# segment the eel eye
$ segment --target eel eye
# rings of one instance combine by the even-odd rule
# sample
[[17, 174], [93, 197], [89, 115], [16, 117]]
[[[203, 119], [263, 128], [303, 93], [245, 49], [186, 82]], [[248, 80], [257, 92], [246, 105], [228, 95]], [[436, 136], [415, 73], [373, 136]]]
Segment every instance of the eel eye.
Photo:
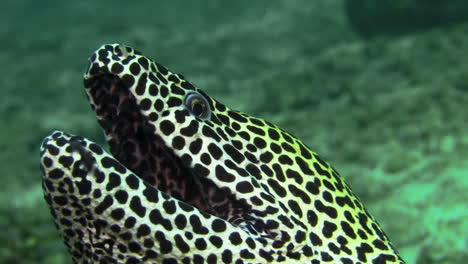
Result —
[[204, 121], [209, 119], [211, 114], [211, 113], [207, 99], [199, 93], [193, 92], [194, 93], [189, 93], [186, 97], [184, 103], [187, 109], [195, 116], [203, 120]]

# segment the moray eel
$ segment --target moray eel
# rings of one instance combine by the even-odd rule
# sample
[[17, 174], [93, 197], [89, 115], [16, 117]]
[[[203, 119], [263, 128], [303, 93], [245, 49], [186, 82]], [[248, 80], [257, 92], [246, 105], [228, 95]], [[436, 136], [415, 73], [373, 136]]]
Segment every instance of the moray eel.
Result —
[[337, 171], [293, 135], [269, 122], [229, 108], [195, 87], [182, 76], [149, 59], [130, 47], [118, 44], [102, 45], [91, 57], [84, 78], [87, 96], [106, 137], [112, 156], [88, 139], [58, 131], [53, 132], [42, 142], [41, 153], [42, 186], [56, 225], [75, 263], [236, 263], [344, 263], [404, 263], [376, 221], [368, 212]]

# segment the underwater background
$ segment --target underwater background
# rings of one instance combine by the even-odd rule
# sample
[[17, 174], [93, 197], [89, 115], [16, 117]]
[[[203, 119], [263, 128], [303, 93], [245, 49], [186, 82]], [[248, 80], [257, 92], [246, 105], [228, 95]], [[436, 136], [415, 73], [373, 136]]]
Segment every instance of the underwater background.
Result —
[[3, 0], [0, 12], [0, 119], [0, 172], [2, 190], [0, 194], [0, 263], [11, 264], [42, 263], [71, 263], [42, 195], [39, 166], [39, 147], [43, 138], [55, 129], [84, 136], [105, 146], [104, 138], [84, 94], [82, 76], [88, 57], [101, 44], [119, 42], [133, 47], [174, 71], [182, 74], [198, 87], [230, 107], [270, 121], [291, 132], [333, 165], [345, 178], [383, 228], [408, 264], [467, 263], [468, 252], [468, 1], [402, 0], [374, 0], [206, 1], [61, 1]]

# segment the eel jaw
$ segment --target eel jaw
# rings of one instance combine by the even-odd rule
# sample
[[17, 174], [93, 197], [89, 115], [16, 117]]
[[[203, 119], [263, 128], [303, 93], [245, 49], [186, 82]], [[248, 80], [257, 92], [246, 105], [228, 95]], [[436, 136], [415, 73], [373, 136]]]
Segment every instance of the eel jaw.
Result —
[[[161, 263], [162, 258], [175, 256], [181, 260], [188, 253], [175, 250], [167, 257], [167, 249], [163, 247], [169, 243], [178, 243], [173, 239], [182, 238], [189, 233], [196, 237], [209, 235], [217, 237], [217, 241], [226, 234], [236, 234], [245, 239], [252, 236], [242, 228], [234, 225], [182, 201], [176, 199], [159, 190], [134, 174], [95, 143], [81, 136], [76, 136], [59, 131], [54, 131], [41, 143], [41, 158], [42, 182], [45, 200], [49, 205], [55, 224], [71, 254], [75, 263]], [[238, 247], [231, 245], [232, 256], [239, 256], [242, 248], [246, 248], [246, 240], [235, 242]], [[267, 244], [266, 240], [248, 238], [258, 247]], [[222, 248], [213, 248], [211, 254], [222, 255]], [[188, 245], [189, 252], [196, 251], [195, 245]]]
[[90, 67], [85, 75], [84, 85], [86, 89], [86, 93], [92, 108], [95, 112], [99, 123], [103, 130], [111, 152], [116, 159], [140, 178], [157, 189], [179, 200], [194, 206], [200, 210], [241, 226], [251, 233], [255, 234], [265, 232], [262, 222], [250, 216], [251, 206], [242, 201], [236, 200], [235, 196], [225, 189], [214, 184], [211, 180], [199, 176], [191, 166], [175, 154], [173, 150], [167, 146], [156, 130], [139, 108], [135, 96], [131, 91], [131, 84], [127, 83], [120, 75], [111, 73], [107, 67]]

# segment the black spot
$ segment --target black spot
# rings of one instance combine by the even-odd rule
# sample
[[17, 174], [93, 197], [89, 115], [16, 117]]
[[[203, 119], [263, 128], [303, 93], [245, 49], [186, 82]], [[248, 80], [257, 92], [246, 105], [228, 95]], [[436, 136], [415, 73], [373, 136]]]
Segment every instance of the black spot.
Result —
[[279, 154], [283, 151], [282, 150], [281, 147], [277, 144], [273, 142], [271, 143], [270, 144], [270, 148], [274, 153]]
[[220, 165], [217, 165], [215, 169], [215, 174], [217, 178], [221, 181], [226, 182], [232, 182], [235, 180], [235, 176], [230, 173], [226, 171], [224, 167]]
[[247, 125], [247, 129], [252, 132], [256, 134], [261, 136], [265, 136], [265, 131], [260, 128], [255, 126]]
[[364, 242], [363, 241], [359, 247], [356, 247], [356, 250], [358, 254], [358, 259], [361, 261], [365, 263], [367, 262], [367, 258], [366, 255], [367, 253], [371, 253], [373, 252], [373, 248], [368, 244]]
[[170, 88], [171, 90], [171, 94], [181, 95], [185, 95], [185, 91], [179, 87], [179, 86], [175, 84], [171, 84]]
[[113, 199], [112, 196], [108, 195], [107, 194], [103, 201], [98, 204], [95, 209], [95, 213], [98, 214], [102, 214], [104, 210], [105, 210], [110, 207], [113, 203]]
[[164, 103], [161, 99], [157, 99], [154, 104], [154, 109], [159, 112], [161, 112], [164, 108]]
[[117, 172], [121, 173], [125, 173], [126, 171], [125, 167], [123, 166], [117, 161], [113, 159], [108, 157], [104, 157], [101, 161], [102, 166], [105, 168], [114, 168]]
[[121, 182], [121, 179], [119, 175], [113, 172], [112, 171], [109, 175], [109, 180], [106, 186], [106, 190], [109, 191], [110, 191], [116, 187], [120, 186]]
[[[150, 84], [149, 87], [148, 91], [150, 95], [154, 97], [158, 95], [158, 91], [159, 91], [156, 85], [154, 84]], [[150, 80], [151, 78], [152, 74], [151, 76], [150, 74]]]
[[[181, 105], [182, 105], [182, 100], [176, 97], [170, 97], [167, 102], [167, 105], [170, 107], [175, 107]], [[182, 123], [181, 121], [180, 123]]]
[[292, 153], [296, 153], [296, 150], [289, 144], [284, 142], [282, 143], [281, 144], [281, 148], [286, 151]]
[[137, 190], [139, 186], [139, 179], [134, 175], [132, 174], [126, 177], [126, 182], [131, 189]]
[[[217, 248], [221, 248], [223, 244], [223, 240], [218, 236], [215, 236], [213, 235], [209, 237], [209, 242], [210, 240], [211, 244]], [[215, 263], [214, 261], [213, 263]]]
[[178, 214], [176, 218], [175, 217], [175, 222], [174, 222], [178, 229], [180, 230], [184, 230], [186, 226], [187, 222], [187, 218], [182, 214]]
[[387, 264], [389, 262], [391, 263], [396, 261], [396, 257], [394, 255], [384, 254], [379, 254], [379, 256], [372, 261], [372, 264]]
[[[331, 176], [328, 170], [321, 169], [323, 168], [318, 164], [320, 163], [314, 162], [313, 165], [318, 174], [320, 175], [327, 176], [325, 177], [330, 178]], [[327, 164], [326, 163], [322, 163], [322, 165], [326, 168], [327, 168]], [[317, 156], [315, 156], [315, 158], [320, 158]]]
[[206, 168], [206, 167], [200, 164], [195, 164], [194, 169], [194, 170], [199, 177], [207, 177], [209, 175], [210, 171], [210, 170]]
[[294, 185], [291, 184], [287, 186], [289, 190], [293, 196], [298, 197], [306, 204], [310, 204], [311, 203], [311, 199], [310, 198], [305, 192], [298, 188]]
[[233, 111], [229, 111], [228, 113], [229, 117], [230, 117], [235, 120], [242, 123], [246, 123], [247, 121], [247, 119], [239, 114], [238, 112]]
[[51, 179], [59, 179], [63, 177], [64, 176], [64, 172], [61, 170], [57, 168], [56, 168], [52, 170], [48, 174]]
[[320, 212], [327, 214], [330, 218], [334, 219], [337, 218], [337, 211], [334, 207], [330, 206], [327, 206], [322, 203], [322, 201], [318, 200], [316, 200], [314, 204], [315, 208]]
[[52, 159], [48, 158], [49, 157], [44, 157], [42, 162], [46, 168], [50, 168], [51, 167], [53, 163]]
[[221, 256], [223, 263], [231, 263], [232, 261], [232, 251], [231, 253], [230, 249], [225, 249], [221, 255]]
[[324, 191], [322, 195], [322, 196], [324, 199], [326, 201], [330, 203], [333, 203], [333, 199], [334, 201], [332, 194], [328, 191]]
[[374, 247], [375, 247], [382, 250], [388, 250], [388, 246], [383, 243], [382, 240], [376, 239], [375, 238], [373, 242], [372, 240], [372, 245], [374, 245]]
[[303, 174], [308, 175], [314, 175], [313, 171], [311, 170], [310, 169], [308, 165], [302, 158], [298, 157], [295, 158], [296, 162], [300, 168], [303, 173]]
[[121, 79], [123, 83], [125, 87], [129, 87], [133, 86], [133, 85], [135, 81], [135, 80], [133, 76], [129, 74], [124, 75]]
[[100, 155], [104, 153], [101, 147], [96, 144], [92, 143], [89, 145], [89, 149], [93, 152], [99, 155]]
[[195, 240], [195, 245], [198, 250], [205, 250], [207, 247], [207, 245], [204, 239], [203, 238], [199, 238]]
[[268, 130], [268, 134], [270, 138], [274, 140], [278, 140], [280, 137], [280, 136], [277, 130], [273, 129], [274, 128], [269, 128]]
[[331, 257], [331, 255], [327, 252], [322, 251], [321, 253], [320, 251], [321, 259], [325, 262], [329, 262], [333, 261], [333, 257]]
[[293, 139], [292, 138], [288, 133], [284, 132], [281, 133], [283, 137], [287, 142], [292, 144], [293, 143]]
[[47, 145], [46, 147], [48, 151], [51, 155], [55, 156], [59, 154], [59, 149], [56, 147], [52, 145]]
[[211, 226], [212, 230], [216, 232], [223, 232], [225, 231], [227, 227], [225, 221], [219, 219], [215, 219], [212, 223]]
[[323, 242], [322, 241], [318, 235], [312, 232], [309, 233], [309, 238], [313, 245], [316, 246], [321, 246]]
[[144, 94], [145, 92], [147, 80], [147, 73], [143, 73], [140, 77], [137, 83], [137, 85], [135, 89], [135, 93], [140, 96]]
[[[244, 155], [247, 159], [248, 160], [253, 163], [258, 163], [258, 158], [257, 160], [256, 156], [251, 153], [246, 151], [245, 153], [244, 151]], [[247, 146], [249, 146], [248, 144]]]
[[190, 143], [189, 149], [192, 154], [198, 154], [201, 149], [203, 141], [199, 138], [194, 141]]
[[311, 151], [307, 149], [303, 144], [299, 143], [300, 151], [301, 151], [301, 155], [304, 159], [308, 160], [312, 158], [312, 156], [310, 152]]
[[174, 149], [179, 150], [183, 149], [183, 148], [185, 145], [185, 139], [183, 137], [179, 136], [175, 136], [172, 141], [172, 145]]
[[303, 180], [303, 178], [299, 173], [294, 170], [290, 169], [287, 169], [286, 172], [286, 176], [289, 178], [294, 179], [296, 183], [301, 184], [302, 184]]
[[204, 226], [201, 222], [199, 217], [194, 215], [191, 215], [189, 219], [189, 220], [194, 232], [198, 234], [204, 235], [208, 234], [209, 230], [205, 227]]
[[139, 216], [143, 218], [146, 212], [146, 208], [143, 206], [142, 205], [139, 197], [137, 196], [133, 196], [130, 202], [130, 208]]
[[197, 133], [198, 131], [198, 126], [199, 126], [197, 121], [193, 120], [192, 120], [188, 126], [181, 129], [180, 132], [183, 135], [187, 137], [191, 137]]
[[167, 136], [168, 135], [172, 134], [174, 132], [175, 128], [173, 123], [167, 120], [165, 120], [160, 123], [160, 129], [163, 134]]
[[66, 197], [64, 196], [56, 196], [53, 198], [54, 202], [55, 203], [61, 206], [62, 206], [66, 205], [68, 201]]
[[149, 218], [150, 220], [153, 224], [158, 225], [162, 225], [165, 230], [167, 231], [171, 231], [173, 227], [171, 221], [165, 218], [161, 215], [160, 209], [154, 209], [150, 211]]
[[157, 67], [158, 71], [164, 75], [168, 74], [168, 72], [167, 68], [166, 68], [162, 65], [158, 63], [155, 63]]
[[246, 181], [242, 181], [238, 183], [237, 182], [236, 189], [237, 191], [241, 193], [249, 193], [253, 191], [253, 187], [251, 183]]
[[262, 161], [264, 163], [269, 163], [273, 158], [273, 156], [271, 152], [267, 151], [263, 153], [260, 156], [260, 161]]
[[130, 72], [135, 76], [139, 74], [141, 69], [139, 64], [136, 62], [135, 62], [131, 64], [129, 70], [130, 68]]
[[213, 139], [218, 142], [222, 140], [221, 139], [214, 131], [214, 130], [207, 126], [203, 126], [202, 130], [202, 134], [207, 137], [209, 137]]
[[292, 159], [288, 156], [283, 154], [284, 155], [280, 155], [278, 159], [281, 164], [292, 165], [293, 163]]
[[191, 90], [195, 90], [195, 87], [190, 83], [186, 81], [183, 81], [181, 84], [181, 86], [185, 89]]
[[243, 131], [242, 131], [238, 133], [239, 136], [246, 141], [250, 141], [250, 136], [247, 132]]
[[273, 176], [273, 172], [270, 168], [270, 167], [264, 164], [260, 166], [261, 170], [268, 176]]
[[285, 197], [287, 193], [285, 189], [274, 179], [268, 179], [268, 182], [269, 186], [273, 188], [273, 189], [277, 194], [277, 195], [281, 197]]
[[190, 247], [189, 246], [180, 235], [175, 235], [174, 239], [175, 241], [176, 247], [183, 253], [188, 253], [190, 251]]
[[[163, 85], [160, 88], [160, 93], [161, 97], [166, 98], [168, 95], [169, 94], [169, 90], [167, 86]], [[162, 77], [162, 81], [161, 78], [160, 79], [163, 83], [167, 84], [167, 81], [163, 78]], [[159, 74], [158, 77], [161, 77], [160, 76]]]
[[159, 199], [158, 194], [155, 190], [154, 188], [147, 186], [143, 192], [143, 194], [149, 202], [153, 202], [154, 203], [158, 202]]
[[214, 143], [210, 143], [208, 146], [208, 150], [214, 159], [219, 160], [221, 157], [223, 153], [221, 149], [216, 145]]
[[171, 200], [172, 201], [164, 201], [163, 206], [164, 209], [166, 213], [170, 215], [175, 213], [176, 209], [175, 202]]
[[237, 163], [239, 164], [245, 160], [245, 157], [236, 149], [232, 146], [228, 144], [224, 144], [223, 147], [224, 151]]
[[320, 192], [320, 188], [321, 184], [319, 179], [317, 178], [315, 178], [313, 182], [311, 181], [306, 183], [306, 189], [311, 193], [315, 195], [319, 194]]
[[266, 143], [264, 139], [259, 137], [255, 137], [254, 140], [254, 145], [259, 148], [262, 149], [266, 147]]
[[159, 241], [160, 251], [161, 254], [167, 254], [171, 252], [173, 247], [171, 242], [165, 238], [165, 236], [163, 232], [161, 231], [157, 231], [155, 235], [155, 238]]
[[59, 163], [63, 165], [64, 167], [69, 168], [70, 168], [72, 163], [73, 163], [73, 158], [70, 156], [60, 156], [59, 161]]
[[137, 242], [133, 241], [132, 241], [128, 243], [128, 247], [131, 252], [135, 252], [136, 253], [141, 251], [141, 247], [140, 246]]
[[123, 209], [122, 208], [118, 208], [111, 211], [111, 216], [114, 220], [118, 221], [122, 219], [125, 215], [125, 213]]
[[149, 110], [152, 104], [151, 100], [147, 98], [145, 98], [140, 102], [139, 106], [141, 110], [145, 111]]
[[323, 181], [323, 185], [328, 189], [333, 192], [335, 192], [336, 189], [335, 188], [333, 184], [329, 181], [325, 179]]
[[224, 130], [219, 127], [215, 129], [217, 130], [216, 131], [220, 137], [226, 141], [229, 141], [229, 139], [225, 132], [224, 131]]
[[240, 256], [245, 259], [252, 259], [256, 256], [248, 250], [246, 249], [242, 249], [240, 252]]
[[373, 229], [378, 236], [381, 240], [386, 240], [386, 238], [384, 234], [380, 228], [379, 228], [377, 224], [373, 223], [371, 225]]
[[80, 195], [90, 194], [91, 192], [91, 182], [85, 179], [75, 183], [79, 191]]
[[318, 217], [316, 213], [312, 210], [308, 210], [307, 214], [307, 218], [309, 223], [312, 227], [315, 227], [317, 225], [318, 221]]
[[179, 83], [180, 81], [180, 80], [175, 74], [171, 74], [168, 78], [168, 80], [175, 83]]
[[114, 63], [111, 67], [111, 72], [114, 74], [120, 74], [122, 71], [123, 73], [124, 67], [119, 63]]
[[200, 160], [201, 160], [203, 164], [208, 165], [212, 164], [211, 163], [211, 158], [209, 154], [205, 153], [203, 153], [200, 158]]
[[142, 69], [148, 70], [148, 68], [149, 64], [147, 59], [143, 57], [141, 57], [138, 59], [138, 63], [144, 68]]
[[[134, 227], [136, 223], [136, 221], [135, 217], [131, 216], [127, 218], [124, 223], [125, 228], [128, 228], [129, 229]], [[130, 235], [131, 237], [131, 234]]]
[[301, 218], [302, 216], [302, 211], [299, 205], [296, 201], [292, 200], [289, 200], [288, 203], [290, 209], [297, 215]]
[[349, 224], [349, 223], [345, 221], [341, 221], [340, 226], [341, 224], [341, 229], [343, 230], [346, 235], [352, 239], [355, 239], [357, 236], [353, 229]]
[[242, 242], [243, 241], [241, 237], [238, 232], [233, 232], [229, 235], [229, 239], [233, 245], [240, 245]]
[[246, 167], [247, 171], [253, 176], [258, 179], [262, 178], [261, 177], [261, 173], [257, 166], [252, 164], [248, 164]]
[[142, 224], [138, 227], [137, 232], [137, 234], [136, 234], [138, 238], [149, 235], [151, 232], [151, 231], [148, 225], [144, 224]]

